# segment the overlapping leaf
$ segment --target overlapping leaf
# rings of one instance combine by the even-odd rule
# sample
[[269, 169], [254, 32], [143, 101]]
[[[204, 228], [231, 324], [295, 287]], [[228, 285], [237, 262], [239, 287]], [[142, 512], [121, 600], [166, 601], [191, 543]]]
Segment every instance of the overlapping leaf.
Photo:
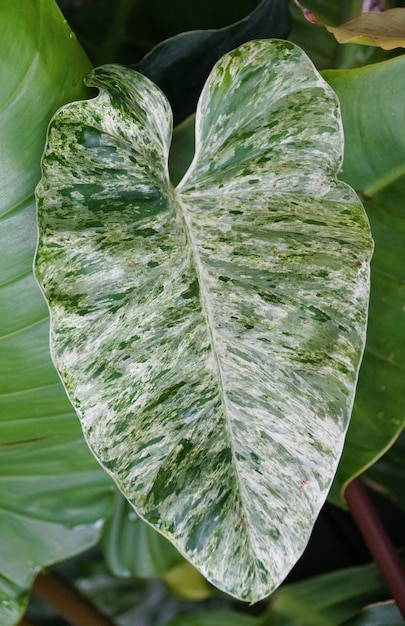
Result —
[[236, 23], [217, 30], [198, 30], [182, 33], [160, 43], [133, 68], [144, 74], [162, 89], [171, 104], [176, 124], [194, 112], [200, 93], [213, 65], [226, 53], [247, 41], [253, 39], [286, 37], [290, 29], [290, 23], [288, 5], [285, 0], [262, 0], [252, 13]]
[[345, 156], [341, 176], [363, 196], [376, 245], [372, 266], [372, 283], [367, 343], [360, 374], [353, 414], [338, 472], [331, 493], [332, 500], [339, 502], [345, 484], [375, 461], [394, 441], [405, 425], [404, 369], [405, 365], [405, 217], [403, 205], [403, 192], [405, 181], [405, 132], [403, 114], [405, 102], [402, 77], [405, 70], [405, 57], [401, 56], [392, 60], [358, 69], [325, 72], [324, 76], [336, 91], [340, 99], [345, 133]]
[[256, 41], [231, 52], [216, 65], [204, 89], [197, 114], [196, 156], [176, 191], [169, 184], [167, 162], [172, 123], [169, 107], [164, 95], [144, 76], [111, 65], [94, 71], [88, 82], [101, 90], [97, 99], [66, 106], [53, 121], [43, 164], [43, 178], [37, 192], [41, 238], [36, 270], [51, 308], [53, 356], [80, 417], [90, 446], [141, 516], [167, 536], [215, 584], [237, 597], [257, 601], [278, 585], [304, 549], [314, 521], [330, 487], [350, 414], [365, 332], [371, 240], [363, 209], [353, 191], [335, 178], [342, 156], [342, 136], [337, 99], [301, 51], [291, 43]]
[[32, 265], [36, 241], [34, 188], [40, 177], [40, 160], [49, 120], [60, 105], [88, 94], [82, 85], [82, 77], [90, 70], [90, 65], [53, 1], [49, 0], [34, 3], [25, 0], [16, 3], [0, 2], [0, 37], [1, 47], [0, 70], [0, 189], [0, 546], [0, 623], [5, 626], [16, 623], [26, 600], [26, 590], [40, 567], [68, 557], [97, 542], [103, 519], [110, 507], [110, 483], [85, 447], [77, 420], [53, 366], [49, 352], [49, 328], [47, 307], [32, 274]]

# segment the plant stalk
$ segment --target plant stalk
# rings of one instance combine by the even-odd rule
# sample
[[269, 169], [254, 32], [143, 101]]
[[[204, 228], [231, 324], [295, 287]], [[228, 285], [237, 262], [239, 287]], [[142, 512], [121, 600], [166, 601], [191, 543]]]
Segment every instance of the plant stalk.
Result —
[[25, 618], [23, 618], [18, 622], [17, 626], [35, 626]]
[[344, 496], [347, 502], [352, 515], [357, 524], [366, 544], [389, 588], [397, 604], [399, 610], [405, 620], [405, 572], [401, 562], [379, 518], [368, 497], [365, 489], [359, 479], [354, 479], [345, 489]]
[[90, 602], [85, 598], [72, 586], [55, 574], [45, 573], [40, 573], [36, 578], [33, 585], [33, 590], [35, 594], [39, 596], [49, 604], [55, 608], [59, 614], [65, 618], [72, 626], [114, 626], [114, 624], [109, 618], [105, 616]]

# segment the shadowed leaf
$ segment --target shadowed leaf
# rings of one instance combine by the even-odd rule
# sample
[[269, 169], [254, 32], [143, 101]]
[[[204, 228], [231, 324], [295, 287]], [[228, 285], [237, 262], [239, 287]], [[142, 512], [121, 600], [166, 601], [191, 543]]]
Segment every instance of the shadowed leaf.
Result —
[[290, 26], [288, 3], [284, 0], [262, 0], [256, 9], [244, 19], [230, 26], [216, 30], [193, 31], [180, 34], [161, 43], [139, 62], [134, 68], [148, 77], [164, 91], [171, 105], [176, 124], [194, 112], [203, 86], [214, 64], [227, 52], [251, 39], [270, 38], [283, 38], [287, 36]]

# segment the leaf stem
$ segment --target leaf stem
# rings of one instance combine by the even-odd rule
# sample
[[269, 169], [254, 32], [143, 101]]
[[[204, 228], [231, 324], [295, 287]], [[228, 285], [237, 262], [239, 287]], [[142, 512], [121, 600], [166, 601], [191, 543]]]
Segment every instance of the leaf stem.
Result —
[[35, 626], [25, 618], [23, 618], [18, 622], [17, 626]]
[[72, 586], [55, 574], [45, 573], [40, 573], [36, 578], [33, 585], [33, 591], [45, 601], [56, 609], [60, 615], [67, 619], [72, 626], [113, 626], [115, 625], [109, 618], [105, 616], [89, 601], [85, 598]]
[[355, 520], [372, 555], [392, 594], [403, 617], [405, 618], [405, 572], [401, 562], [379, 518], [368, 497], [365, 489], [359, 479], [354, 479], [346, 488], [344, 494], [352, 515]]

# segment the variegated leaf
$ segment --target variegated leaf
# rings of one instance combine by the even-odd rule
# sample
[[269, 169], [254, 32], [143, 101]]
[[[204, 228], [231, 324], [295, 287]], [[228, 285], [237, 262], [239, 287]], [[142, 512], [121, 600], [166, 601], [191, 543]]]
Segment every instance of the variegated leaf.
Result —
[[292, 44], [275, 40], [251, 42], [225, 56], [214, 68], [203, 91], [197, 113], [195, 158], [178, 189], [171, 188], [167, 166], [172, 117], [165, 97], [147, 78], [113, 65], [94, 70], [88, 83], [101, 89], [96, 99], [66, 106], [53, 121], [43, 162], [43, 177], [38, 189], [40, 237], [36, 270], [51, 309], [54, 360], [82, 422], [89, 445], [141, 517], [165, 534], [216, 586], [239, 598], [255, 601], [269, 594], [283, 579], [303, 551], [334, 475], [350, 414], [365, 336], [371, 242], [367, 220], [354, 191], [334, 178], [342, 159], [342, 131], [337, 99], [301, 50]]

